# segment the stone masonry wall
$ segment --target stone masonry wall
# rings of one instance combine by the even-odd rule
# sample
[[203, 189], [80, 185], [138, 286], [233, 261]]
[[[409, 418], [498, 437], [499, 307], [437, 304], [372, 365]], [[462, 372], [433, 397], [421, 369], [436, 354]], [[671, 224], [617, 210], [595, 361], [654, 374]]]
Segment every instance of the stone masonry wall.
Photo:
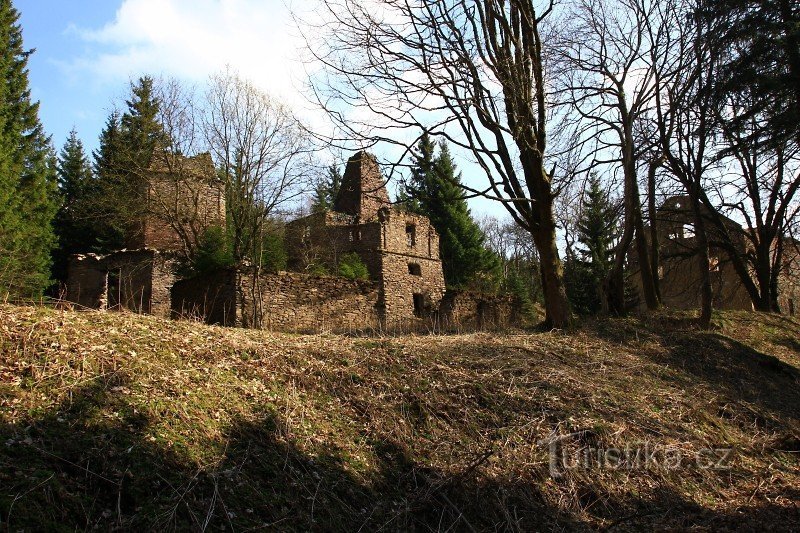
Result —
[[439, 237], [427, 218], [395, 210], [384, 209], [379, 215], [381, 223], [381, 242], [380, 265], [383, 300], [383, 309], [387, 327], [406, 327], [413, 329], [411, 322], [430, 317], [438, 308], [445, 291], [445, 286], [441, 262], [439, 258]]
[[353, 281], [336, 277], [315, 277], [294, 273], [281, 273], [270, 275], [262, 275], [258, 284], [254, 284], [254, 277], [250, 274], [242, 274], [239, 279], [239, 294], [241, 298], [242, 327], [260, 327], [267, 330], [304, 333], [325, 332], [336, 332], [341, 333], [379, 331], [381, 326], [376, 306], [379, 296], [377, 284], [369, 281]]
[[161, 316], [168, 316], [170, 312], [170, 289], [175, 279], [173, 262], [166, 256], [152, 250], [138, 250], [136, 251], [121, 251], [105, 256], [90, 254], [73, 256], [69, 262], [66, 300], [86, 308], [124, 310]]
[[107, 309], [107, 285], [108, 281], [107, 270], [103, 257], [95, 254], [73, 255], [69, 260], [66, 299], [82, 308], [91, 309]]
[[215, 171], [210, 155], [206, 153], [191, 157], [157, 155], [145, 182], [146, 189], [140, 193], [141, 201], [146, 204], [141, 213], [141, 219], [133, 222], [125, 237], [125, 246], [130, 249], [150, 248], [162, 251], [180, 251], [185, 249], [185, 240], [192, 240], [210, 226], [225, 226], [225, 201], [223, 184], [215, 178]]
[[497, 331], [521, 326], [521, 309], [519, 301], [512, 297], [484, 295], [467, 291], [448, 291], [441, 303], [438, 321], [440, 330], [447, 332], [480, 331]]
[[240, 322], [237, 306], [237, 276], [234, 270], [222, 270], [193, 278], [181, 280], [175, 283], [171, 290], [171, 314], [173, 318], [201, 319], [208, 324], [236, 327]]
[[377, 215], [379, 209], [390, 204], [384, 180], [375, 156], [364, 151], [359, 151], [348, 160], [340, 189], [334, 204], [334, 211], [359, 217], [359, 222], [366, 222], [374, 219]]
[[329, 276], [319, 277], [296, 273], [263, 274], [256, 279], [252, 273], [236, 273], [231, 270], [177, 282], [172, 289], [173, 316], [202, 318], [207, 323], [229, 326], [238, 326], [276, 331], [306, 333], [333, 332], [343, 333], [379, 331], [381, 327], [377, 309], [379, 294], [377, 283], [367, 281], [355, 281]]

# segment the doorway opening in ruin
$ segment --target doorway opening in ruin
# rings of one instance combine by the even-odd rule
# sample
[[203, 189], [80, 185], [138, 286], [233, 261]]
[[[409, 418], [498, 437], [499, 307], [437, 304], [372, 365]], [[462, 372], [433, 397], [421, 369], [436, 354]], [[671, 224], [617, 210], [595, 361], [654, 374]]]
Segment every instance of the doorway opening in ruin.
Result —
[[424, 306], [425, 300], [423, 295], [419, 293], [413, 293], [414, 316], [418, 317], [422, 317], [424, 312]]
[[115, 270], [113, 271], [109, 271], [107, 277], [107, 308], [110, 310], [120, 310], [122, 297], [121, 294], [122, 287], [120, 281], [120, 272]]

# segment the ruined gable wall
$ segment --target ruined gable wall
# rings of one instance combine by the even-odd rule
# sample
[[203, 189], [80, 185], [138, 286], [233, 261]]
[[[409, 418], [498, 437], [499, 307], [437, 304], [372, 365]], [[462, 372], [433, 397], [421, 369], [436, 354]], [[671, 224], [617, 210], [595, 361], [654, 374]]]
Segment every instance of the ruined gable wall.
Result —
[[348, 161], [339, 191], [334, 202], [334, 211], [359, 217], [361, 222], [371, 221], [376, 217], [379, 209], [390, 204], [383, 176], [375, 156], [365, 151], [360, 151], [352, 156]]

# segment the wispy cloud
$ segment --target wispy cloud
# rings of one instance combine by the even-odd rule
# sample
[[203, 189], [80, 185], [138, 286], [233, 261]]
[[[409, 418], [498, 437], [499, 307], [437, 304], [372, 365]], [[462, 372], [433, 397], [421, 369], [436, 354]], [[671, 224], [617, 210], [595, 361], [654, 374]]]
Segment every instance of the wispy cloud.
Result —
[[229, 66], [266, 91], [296, 106], [303, 105], [303, 100], [298, 93], [302, 87], [305, 70], [300, 60], [302, 43], [293, 27], [290, 11], [283, 0], [123, 0], [113, 21], [100, 28], [71, 28], [87, 45], [87, 53], [61, 65], [66, 72], [80, 82], [114, 85], [144, 73], [172, 76], [195, 82], [202, 82], [211, 74]]

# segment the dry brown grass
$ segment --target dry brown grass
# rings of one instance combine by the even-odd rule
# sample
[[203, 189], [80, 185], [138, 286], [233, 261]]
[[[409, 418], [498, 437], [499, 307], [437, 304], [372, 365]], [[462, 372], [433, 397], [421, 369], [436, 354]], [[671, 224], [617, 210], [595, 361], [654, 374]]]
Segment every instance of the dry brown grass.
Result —
[[[800, 324], [785, 318], [747, 313], [723, 313], [716, 317], [719, 328], [711, 333], [695, 331], [684, 313], [664, 313], [644, 319], [598, 320], [569, 332], [363, 338], [285, 335], [219, 328], [139, 316], [0, 306], [0, 400], [3, 454], [0, 458], [0, 518], [10, 528], [218, 529], [437, 530], [636, 529], [799, 529], [800, 488]], [[639, 468], [599, 466], [559, 470], [552, 476], [546, 438], [575, 433], [562, 447], [571, 452], [641, 446], [682, 454], [685, 462], [676, 468], [661, 462]], [[724, 469], [700, 468], [692, 458], [711, 447], [733, 449]]]

